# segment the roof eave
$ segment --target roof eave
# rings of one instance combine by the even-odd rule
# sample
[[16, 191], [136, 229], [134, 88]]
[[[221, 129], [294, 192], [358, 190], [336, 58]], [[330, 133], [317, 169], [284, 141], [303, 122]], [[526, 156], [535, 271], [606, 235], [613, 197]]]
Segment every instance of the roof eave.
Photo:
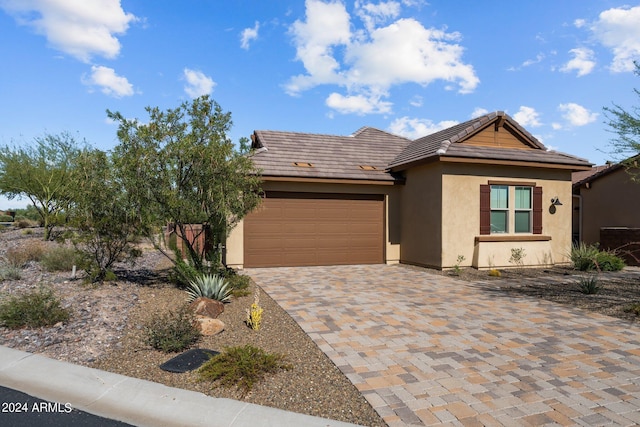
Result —
[[262, 175], [261, 177], [264, 182], [294, 182], [317, 183], [357, 184], [360, 185], [379, 185], [388, 186], [404, 184], [405, 179], [401, 177], [394, 177], [390, 179], [380, 180], [382, 179], [360, 178], [340, 178], [332, 177], [334, 178], [322, 177], [305, 177], [288, 175]]
[[400, 172], [415, 166], [425, 164], [436, 162], [457, 163], [465, 163], [514, 166], [534, 167], [539, 168], [558, 169], [562, 169], [574, 171], [588, 170], [592, 167], [590, 163], [582, 165], [567, 163], [533, 161], [496, 159], [486, 158], [479, 158], [439, 155], [435, 155], [403, 164], [389, 166], [388, 172]]

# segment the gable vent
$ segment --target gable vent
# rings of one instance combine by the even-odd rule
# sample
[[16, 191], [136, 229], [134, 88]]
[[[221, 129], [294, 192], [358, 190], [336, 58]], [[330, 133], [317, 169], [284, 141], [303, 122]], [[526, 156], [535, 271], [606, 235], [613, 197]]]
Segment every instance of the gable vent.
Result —
[[293, 165], [299, 167], [313, 167], [313, 164], [306, 162], [294, 162]]
[[359, 165], [359, 168], [363, 170], [370, 171], [378, 170], [379, 169], [374, 166], [368, 165]]

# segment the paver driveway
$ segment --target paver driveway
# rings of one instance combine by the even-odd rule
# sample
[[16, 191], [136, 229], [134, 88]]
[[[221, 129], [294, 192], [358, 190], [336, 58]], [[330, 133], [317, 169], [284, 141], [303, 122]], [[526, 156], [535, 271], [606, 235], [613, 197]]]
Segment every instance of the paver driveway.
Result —
[[373, 265], [296, 268], [246, 269], [253, 279], [288, 312], [355, 385], [390, 426], [447, 424], [456, 425], [640, 425], [640, 327], [623, 321], [527, 297], [505, 296], [495, 284], [469, 283], [433, 274], [425, 270], [399, 265]]

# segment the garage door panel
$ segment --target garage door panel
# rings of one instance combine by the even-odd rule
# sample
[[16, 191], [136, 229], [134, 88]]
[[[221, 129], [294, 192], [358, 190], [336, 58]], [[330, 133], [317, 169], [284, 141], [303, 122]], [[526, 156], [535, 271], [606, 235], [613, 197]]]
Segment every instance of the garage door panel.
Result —
[[382, 263], [384, 252], [383, 244], [384, 220], [383, 197], [363, 195], [336, 195], [304, 193], [268, 193], [260, 208], [245, 218], [244, 229], [245, 265], [251, 267]]

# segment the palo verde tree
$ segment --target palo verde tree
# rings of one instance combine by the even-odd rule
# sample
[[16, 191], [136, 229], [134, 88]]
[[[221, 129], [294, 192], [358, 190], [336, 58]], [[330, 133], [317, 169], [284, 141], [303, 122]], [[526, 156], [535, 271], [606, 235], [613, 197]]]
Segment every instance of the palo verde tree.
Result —
[[11, 199], [20, 196], [28, 197], [37, 211], [45, 230], [44, 235], [45, 240], [49, 240], [52, 236], [52, 229], [63, 222], [65, 212], [69, 205], [70, 199], [69, 188], [71, 174], [80, 149], [74, 138], [68, 132], [57, 135], [48, 134], [43, 137], [35, 138], [34, 144], [27, 146], [8, 146], [0, 147], [0, 193]]
[[[637, 155], [640, 154], [640, 106], [634, 106], [630, 110], [626, 110], [619, 105], [614, 103], [612, 107], [605, 107], [604, 109], [607, 120], [607, 124], [612, 132], [616, 134], [615, 138], [611, 140], [612, 154], [617, 158], [625, 165], [632, 178], [637, 181], [640, 180], [640, 176], [637, 167]], [[640, 62], [634, 62], [636, 68], [634, 72], [640, 77]], [[640, 96], [640, 90], [634, 89], [635, 94]]]
[[132, 209], [127, 195], [118, 179], [112, 160], [106, 153], [96, 149], [84, 149], [78, 157], [72, 177], [70, 192], [72, 199], [69, 209], [69, 223], [73, 230], [72, 240], [76, 248], [82, 255], [81, 267], [86, 271], [90, 280], [94, 282], [101, 282], [113, 274], [111, 267], [118, 261], [133, 260], [139, 253], [134, 244], [138, 236], [138, 217]]
[[[203, 272], [207, 260], [219, 262], [219, 253], [213, 259], [190, 238], [208, 230], [215, 246], [224, 240], [232, 228], [248, 213], [258, 205], [260, 198], [260, 179], [251, 159], [237, 152], [227, 134], [232, 124], [230, 113], [222, 111], [221, 107], [206, 95], [181, 104], [178, 108], [165, 111], [156, 108], [146, 107], [149, 119], [145, 122], [123, 117], [119, 112], [106, 111], [109, 117], [119, 123], [118, 134], [119, 143], [113, 151], [114, 162], [123, 185], [134, 208], [138, 213], [142, 231], [149, 237], [157, 236], [159, 228], [169, 223], [175, 226], [177, 239], [181, 242], [192, 267]], [[162, 250], [160, 243], [155, 237], [156, 248]], [[202, 225], [196, 229], [189, 229], [192, 224]]]

